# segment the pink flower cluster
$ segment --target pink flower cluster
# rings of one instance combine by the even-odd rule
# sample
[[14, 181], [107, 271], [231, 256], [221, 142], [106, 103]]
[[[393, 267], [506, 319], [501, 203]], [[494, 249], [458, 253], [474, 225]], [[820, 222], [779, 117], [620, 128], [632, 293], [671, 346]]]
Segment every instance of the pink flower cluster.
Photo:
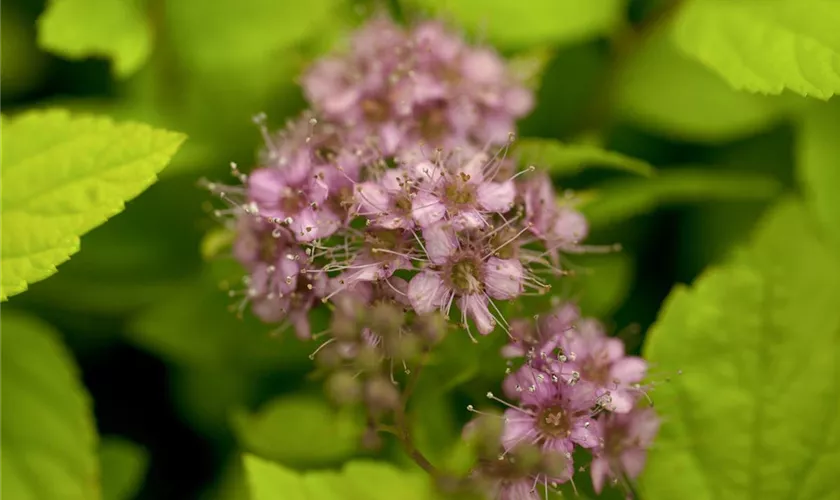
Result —
[[[606, 482], [621, 483], [634, 479], [641, 473], [647, 452], [658, 429], [659, 421], [652, 408], [638, 404], [647, 396], [642, 382], [646, 377], [647, 363], [639, 357], [627, 356], [621, 340], [607, 336], [599, 322], [590, 318], [581, 318], [575, 305], [565, 304], [550, 314], [538, 319], [535, 326], [521, 321], [514, 329], [515, 340], [503, 349], [503, 357], [523, 358], [525, 363], [506, 377], [503, 386], [506, 397], [517, 404], [504, 403], [509, 407], [504, 414], [501, 441], [504, 456], [524, 444], [533, 445], [547, 453], [556, 453], [566, 458], [565, 467], [549, 477], [521, 477], [518, 484], [505, 483], [505, 487], [517, 492], [527, 488], [535, 496], [537, 484], [556, 485], [569, 481], [574, 473], [572, 454], [578, 448], [589, 449], [593, 456], [590, 472], [595, 490], [600, 492]], [[514, 495], [506, 498], [530, 498]], [[501, 401], [491, 393], [488, 397]]]
[[526, 442], [545, 453], [539, 473], [505, 477], [497, 463], [480, 470], [494, 472], [499, 496], [511, 499], [533, 497], [536, 481], [560, 483], [572, 478], [572, 451], [577, 447], [589, 449], [595, 457], [590, 469], [598, 491], [608, 478], [623, 480], [637, 476], [658, 424], [653, 411], [638, 409], [647, 365], [639, 358], [625, 355], [622, 341], [606, 336], [597, 321], [581, 318], [575, 306], [566, 305], [534, 323], [506, 318], [498, 302], [549, 291], [547, 277], [566, 274], [564, 255], [586, 251], [587, 222], [569, 200], [559, 201], [549, 176], [530, 167], [521, 170], [507, 154], [516, 121], [532, 107], [532, 94], [517, 82], [498, 55], [488, 48], [471, 46], [433, 21], [405, 28], [379, 17], [354, 34], [349, 52], [317, 61], [303, 78], [304, 91], [313, 107], [278, 133], [269, 133], [262, 116], [258, 121], [265, 143], [257, 167], [247, 175], [232, 167], [241, 186], [208, 185], [231, 206], [231, 228], [236, 232], [233, 254], [246, 270], [242, 303], [265, 322], [291, 325], [300, 339], [312, 338], [308, 314], [319, 302], [331, 302], [337, 318], [317, 354], [318, 365], [337, 371], [327, 385], [350, 400], [364, 400], [377, 409], [371, 417], [375, 422], [401, 401], [382, 371], [382, 364], [410, 363], [421, 350], [431, 349], [447, 329], [443, 318], [454, 318], [472, 339], [498, 330], [512, 338], [502, 356], [526, 361], [504, 381], [504, 391], [510, 401], [499, 441], [504, 456]]
[[533, 104], [533, 94], [512, 77], [501, 57], [491, 48], [470, 46], [460, 37], [447, 31], [441, 23], [430, 21], [420, 23], [409, 29], [402, 28], [385, 17], [371, 21], [354, 35], [348, 53], [318, 60], [306, 73], [302, 81], [305, 94], [316, 112], [325, 119], [346, 127], [350, 132], [350, 139], [359, 144], [372, 143], [382, 154], [398, 156], [414, 149], [419, 142], [447, 149], [472, 147], [480, 149], [488, 143], [503, 143], [515, 128], [515, 121], [529, 112]]

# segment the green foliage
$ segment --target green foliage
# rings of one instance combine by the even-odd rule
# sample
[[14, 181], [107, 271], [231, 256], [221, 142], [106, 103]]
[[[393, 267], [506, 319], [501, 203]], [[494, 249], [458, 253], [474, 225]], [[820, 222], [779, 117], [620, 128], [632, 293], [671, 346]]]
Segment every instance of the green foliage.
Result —
[[141, 485], [147, 470], [149, 459], [146, 450], [134, 443], [118, 437], [103, 437], [99, 452], [102, 474], [102, 500], [130, 500], [135, 496]]
[[72, 59], [100, 56], [112, 59], [114, 72], [118, 77], [125, 78], [137, 71], [146, 61], [152, 51], [153, 37], [153, 29], [144, 11], [145, 2], [140, 0], [50, 0], [48, 7], [38, 21], [38, 43], [44, 49]]
[[516, 48], [546, 43], [566, 44], [595, 37], [609, 32], [620, 23], [623, 5], [622, 0], [601, 0], [594, 2], [587, 0], [530, 0], [524, 9], [522, 5], [506, 0], [410, 0], [415, 4], [436, 13], [451, 17], [468, 30], [486, 35], [492, 42], [501, 46]]
[[591, 197], [583, 196], [585, 202], [581, 208], [592, 226], [596, 227], [614, 224], [648, 212], [664, 205], [694, 202], [737, 200], [761, 200], [770, 199], [779, 192], [781, 186], [774, 178], [764, 175], [747, 172], [721, 171], [682, 168], [661, 170], [657, 176], [649, 179], [625, 179], [608, 182], [597, 188]]
[[700, 142], [716, 143], [752, 134], [771, 127], [779, 121], [788, 106], [788, 100], [751, 94], [734, 90], [717, 75], [679, 51], [665, 29], [660, 29], [641, 41], [641, 45], [624, 62], [614, 84], [615, 111], [620, 118], [655, 132], [679, 139]]
[[790, 496], [805, 499], [836, 497], [834, 474], [840, 465], [836, 451], [840, 445], [840, 311], [836, 306], [840, 296], [840, 258], [823, 245], [804, 208], [797, 202], [787, 201], [769, 213], [747, 249], [725, 265], [707, 271], [691, 288], [679, 287], [671, 294], [647, 339], [646, 354], [661, 372], [675, 374], [670, 382], [661, 384], [654, 395], [658, 409], [666, 418], [643, 480], [645, 497], [653, 500], [679, 498], [693, 499], [780, 498]]
[[[231, 415], [231, 423], [242, 449], [259, 456], [291, 465], [306, 467], [327, 465], [345, 460], [358, 451], [365, 425], [361, 414], [352, 409], [334, 409], [324, 398], [305, 395], [294, 395], [275, 399], [254, 414], [240, 408]], [[295, 425], [288, 424], [295, 421]]]
[[2, 315], [2, 409], [2, 457], [3, 465], [2, 498], [21, 500], [62, 499], [71, 500], [95, 500], [100, 498], [99, 467], [96, 453], [97, 437], [89, 398], [80, 381], [75, 363], [60, 341], [58, 333], [49, 325], [36, 318], [4, 308]]
[[276, 500], [281, 491], [284, 500], [387, 500], [395, 498], [410, 500], [423, 500], [435, 498], [427, 475], [421, 471], [405, 471], [385, 462], [357, 461], [347, 463], [340, 473], [332, 472], [311, 472], [300, 474], [276, 464], [251, 455], [244, 455], [244, 464], [252, 495], [252, 500]]
[[833, 0], [689, 0], [680, 10], [674, 26], [674, 36], [681, 49], [717, 72], [734, 88], [768, 94], [780, 94], [787, 88], [801, 95], [827, 99], [840, 91], [840, 31], [836, 30], [840, 22], [840, 4]]
[[572, 277], [574, 288], [570, 295], [569, 299], [577, 302], [583, 314], [594, 317], [608, 317], [624, 302], [631, 290], [634, 279], [633, 258], [625, 252], [618, 251], [610, 254], [596, 254], [580, 256], [574, 259], [575, 276]]
[[555, 140], [526, 138], [516, 142], [516, 150], [521, 156], [521, 161], [526, 165], [534, 165], [541, 169], [545, 169], [555, 175], [573, 175], [581, 171], [588, 166], [599, 166], [628, 172], [644, 176], [652, 176], [655, 171], [647, 162], [628, 157], [619, 153], [604, 150], [595, 146], [584, 144], [565, 144]]
[[117, 124], [106, 118], [91, 116], [72, 116], [61, 109], [43, 112], [31, 112], [3, 121], [2, 181], [4, 189], [2, 203], [2, 265], [3, 275], [0, 296], [1, 300], [25, 290], [28, 284], [45, 278], [55, 272], [55, 266], [65, 261], [79, 249], [79, 236], [99, 225], [124, 208], [124, 202], [135, 197], [155, 181], [156, 175], [167, 163], [184, 139], [183, 135], [133, 123]]
[[837, 189], [840, 184], [840, 106], [840, 100], [834, 98], [828, 106], [813, 106], [804, 117], [800, 128], [797, 147], [797, 173], [815, 217], [821, 223], [826, 236], [836, 244], [836, 248], [840, 248], [840, 200]]

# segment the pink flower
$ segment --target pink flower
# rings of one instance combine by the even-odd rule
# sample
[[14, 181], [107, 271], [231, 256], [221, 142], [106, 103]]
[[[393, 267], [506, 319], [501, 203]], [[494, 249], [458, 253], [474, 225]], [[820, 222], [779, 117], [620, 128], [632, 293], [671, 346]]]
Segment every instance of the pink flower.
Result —
[[558, 205], [557, 199], [550, 177], [544, 173], [532, 175], [520, 185], [520, 189], [525, 208], [526, 220], [532, 233], [539, 238], [544, 241], [550, 251], [554, 261], [557, 261], [558, 251], [575, 252], [580, 251], [580, 242], [584, 240], [588, 234], [588, 224], [584, 216], [571, 207]]
[[579, 372], [581, 381], [586, 384], [591, 385], [602, 399], [603, 405], [608, 410], [618, 413], [626, 413], [632, 410], [642, 393], [637, 384], [646, 376], [647, 364], [642, 358], [625, 355], [623, 342], [619, 339], [609, 337], [604, 333], [603, 328], [595, 319], [579, 320], [576, 328], [564, 334], [561, 346], [572, 367]]
[[519, 296], [524, 289], [525, 270], [518, 260], [496, 258], [483, 247], [483, 241], [459, 240], [458, 234], [452, 226], [442, 221], [423, 230], [424, 248], [432, 266], [416, 274], [409, 283], [408, 297], [415, 311], [422, 314], [438, 309], [447, 315], [453, 301], [457, 298], [457, 304], [462, 314], [462, 324], [468, 325], [467, 318], [471, 318], [482, 335], [490, 333], [496, 326], [497, 320], [490, 311], [490, 299], [507, 300]]
[[376, 143], [380, 152], [387, 156], [397, 156], [414, 149], [422, 142], [449, 148], [505, 142], [515, 129], [515, 121], [529, 112], [533, 104], [532, 94], [511, 75], [505, 63], [495, 51], [485, 47], [471, 47], [437, 22], [423, 22], [406, 29], [381, 16], [371, 21], [354, 35], [348, 52], [318, 60], [303, 76], [303, 87], [307, 98], [319, 114], [348, 128], [353, 143]]
[[596, 396], [585, 387], [565, 382], [552, 374], [536, 370], [526, 366], [514, 375], [519, 380], [530, 380], [531, 383], [523, 393], [520, 407], [512, 408], [505, 411], [505, 425], [501, 441], [507, 450], [521, 443], [532, 443], [545, 449], [563, 453], [572, 453], [575, 444], [585, 448], [593, 448], [599, 445], [600, 441], [591, 411], [596, 403]]
[[660, 421], [652, 408], [640, 408], [624, 414], [610, 414], [605, 416], [596, 423], [603, 438], [603, 444], [594, 451], [594, 457], [590, 468], [594, 489], [598, 494], [602, 491], [605, 481], [609, 478], [618, 479], [622, 478], [635, 479], [642, 473], [646, 459], [647, 451], [651, 446], [659, 428]]
[[477, 228], [491, 224], [488, 218], [496, 213], [503, 214], [513, 209], [517, 188], [512, 180], [497, 182], [492, 180], [496, 173], [498, 166], [483, 153], [474, 154], [468, 161], [461, 162], [451, 159], [434, 163], [422, 162], [414, 166], [417, 178], [421, 181], [413, 202], [412, 211], [417, 224], [424, 227], [437, 223], [445, 217], [454, 225], [461, 228]]

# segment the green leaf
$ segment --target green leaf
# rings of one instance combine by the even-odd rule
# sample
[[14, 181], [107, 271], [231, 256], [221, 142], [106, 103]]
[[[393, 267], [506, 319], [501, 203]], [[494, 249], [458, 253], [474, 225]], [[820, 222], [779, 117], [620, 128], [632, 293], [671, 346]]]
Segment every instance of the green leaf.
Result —
[[638, 49], [631, 53], [619, 73], [613, 86], [616, 113], [619, 117], [645, 129], [680, 140], [714, 143], [727, 141], [750, 135], [773, 126], [782, 118], [790, 100], [755, 95], [733, 89], [719, 76], [679, 51], [665, 29], [659, 29], [643, 40]]
[[734, 88], [768, 94], [780, 94], [786, 88], [802, 95], [826, 99], [840, 91], [840, 32], [837, 28], [840, 23], [840, 4], [833, 0], [691, 0], [681, 8], [675, 21], [674, 36], [681, 49], [717, 72]]
[[141, 67], [150, 55], [152, 47], [153, 29], [142, 7], [144, 2], [137, 0], [51, 0], [46, 10], [38, 20], [38, 43], [43, 49], [71, 59], [81, 59], [94, 56], [100, 56], [112, 59], [114, 73], [121, 78], [129, 76]]
[[598, 317], [608, 317], [623, 304], [631, 289], [634, 278], [633, 258], [625, 252], [617, 251], [616, 253], [583, 255], [574, 259], [574, 265], [577, 270], [575, 277], [571, 279], [574, 290], [572, 297], [579, 305], [583, 314], [587, 316]]
[[99, 453], [102, 472], [102, 500], [130, 500], [136, 495], [143, 481], [148, 465], [149, 458], [146, 450], [134, 443], [118, 437], [106, 437], [102, 440]]
[[420, 471], [405, 471], [385, 462], [357, 461], [347, 463], [341, 473], [323, 472], [297, 473], [278, 464], [248, 454], [244, 456], [244, 464], [252, 494], [252, 500], [276, 500], [281, 497], [286, 500], [389, 500], [396, 498], [407, 500], [430, 500], [435, 498], [427, 473]]
[[680, 168], [661, 170], [657, 176], [649, 179], [625, 179], [609, 182], [596, 189], [591, 196], [581, 196], [585, 201], [581, 208], [592, 226], [596, 227], [614, 224], [654, 210], [659, 206], [692, 202], [739, 200], [757, 200], [770, 199], [780, 191], [781, 185], [773, 178], [757, 173]]
[[95, 312], [109, 315], [132, 314], [175, 292], [186, 281], [194, 278], [202, 269], [197, 250], [202, 234], [200, 225], [195, 222], [207, 216], [202, 209], [202, 203], [207, 201], [207, 193], [196, 188], [195, 176], [186, 175], [159, 181], [128, 205], [127, 209], [103, 225], [84, 235], [81, 239], [82, 251], [61, 267], [61, 272], [51, 278], [33, 285], [21, 299], [27, 304], [73, 311]]
[[254, 414], [240, 408], [231, 415], [231, 425], [242, 449], [263, 457], [283, 463], [309, 467], [328, 465], [348, 458], [358, 450], [365, 424], [361, 414], [349, 409], [337, 410], [321, 397], [302, 395], [295, 395], [274, 399]]
[[8, 499], [23, 500], [59, 499], [68, 500], [88, 500], [100, 498], [99, 470], [96, 452], [97, 437], [89, 398], [79, 379], [78, 371], [70, 354], [60, 342], [58, 333], [49, 325], [38, 319], [4, 308], [2, 314], [2, 409], [2, 452], [3, 472], [1, 496]]
[[31, 112], [3, 121], [2, 176], [2, 281], [0, 285], [0, 300], [24, 291], [30, 283], [44, 279], [55, 272], [55, 266], [65, 261], [79, 249], [79, 237], [122, 210], [126, 201], [135, 197], [155, 181], [156, 175], [166, 164], [184, 139], [183, 135], [132, 123], [116, 124], [107, 118], [81, 115], [73, 117], [65, 111], [52, 110], [44, 112]]
[[836, 471], [840, 466], [840, 333], [840, 258], [820, 243], [815, 227], [802, 205], [788, 201], [769, 212], [749, 248], [725, 265], [708, 271], [690, 288], [679, 287], [673, 291], [647, 338], [646, 355], [661, 373], [675, 374], [670, 382], [658, 385], [654, 397], [664, 422], [642, 480], [645, 499], [731, 499], [798, 498], [803, 500], [837, 498]]
[[526, 6], [507, 0], [412, 0], [413, 4], [445, 17], [451, 17], [470, 31], [484, 35], [497, 45], [514, 48], [519, 48], [542, 44], [567, 44], [607, 34], [617, 27], [622, 17], [624, 4], [622, 0], [599, 0], [595, 2], [587, 0], [530, 0]]
[[308, 493], [301, 474], [264, 459], [251, 455], [245, 454], [243, 459], [248, 483], [250, 487], [252, 500], [276, 500], [281, 491], [284, 499], [289, 500], [314, 500]]
[[556, 175], [572, 175], [581, 171], [587, 166], [599, 166], [633, 173], [644, 176], [652, 176], [655, 172], [653, 167], [644, 161], [636, 159], [614, 152], [604, 150], [595, 146], [583, 144], [565, 144], [559, 141], [548, 139], [525, 138], [518, 141], [516, 145], [516, 151], [520, 153], [522, 162], [528, 165], [533, 165], [547, 170]]
[[800, 127], [797, 143], [797, 172], [799, 180], [807, 195], [806, 200], [826, 234], [839, 249], [840, 247], [840, 198], [837, 193], [840, 188], [840, 131], [840, 100], [834, 99], [827, 105], [815, 106], [805, 115]]

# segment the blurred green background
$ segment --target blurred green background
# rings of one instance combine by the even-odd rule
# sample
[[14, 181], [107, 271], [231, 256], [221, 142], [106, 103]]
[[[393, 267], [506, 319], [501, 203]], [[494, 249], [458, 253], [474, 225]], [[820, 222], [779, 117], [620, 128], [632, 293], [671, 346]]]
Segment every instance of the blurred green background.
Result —
[[[572, 177], [558, 176], [557, 184], [594, 198], [583, 207], [592, 217], [594, 244], [621, 243], [622, 252], [575, 259], [581, 275], [558, 288], [559, 297], [580, 299], [586, 312], [600, 317], [638, 353], [646, 331], [674, 283], [687, 283], [745, 239], [756, 220], [778, 193], [792, 189], [796, 122], [812, 103], [790, 94], [769, 98], [732, 90], [721, 77], [683, 55], [663, 34], [670, 2], [664, 0], [492, 2], [310, 0], [306, 2], [267, 0], [55, 0], [52, 15], [44, 15], [45, 1], [5, 0], [2, 11], [2, 107], [7, 116], [29, 108], [56, 106], [134, 120], [186, 133], [190, 137], [155, 185], [127, 205], [125, 211], [82, 238], [81, 250], [53, 276], [3, 305], [3, 310], [27, 310], [55, 327], [73, 351], [93, 400], [98, 432], [136, 442], [148, 455], [148, 466], [135, 497], [143, 499], [242, 499], [235, 453], [243, 448], [296, 468], [332, 466], [354, 456], [378, 456], [406, 461], [391, 442], [374, 454], [359, 447], [360, 415], [334, 412], [323, 398], [319, 381], [310, 379], [312, 345], [266, 336], [272, 328], [249, 317], [236, 319], [219, 284], [237, 275], [228, 261], [214, 253], [204, 236], [217, 225], [209, 215], [210, 197], [196, 185], [199, 178], [229, 180], [228, 162], [250, 166], [261, 140], [250, 116], [263, 111], [277, 127], [305, 106], [296, 79], [309, 60], [344, 41], [347, 33], [380, 8], [406, 18], [440, 13], [474, 40], [489, 41], [531, 73], [538, 106], [521, 124], [520, 136], [552, 138], [597, 145], [650, 162], [662, 173], [651, 181], [608, 170], [588, 170]], [[505, 367], [487, 354], [444, 374], [469, 381], [445, 392], [419, 392], [417, 438], [435, 456], [452, 443], [469, 415], [464, 406], [498, 385]], [[105, 32], [112, 41], [104, 46], [91, 35]]]

